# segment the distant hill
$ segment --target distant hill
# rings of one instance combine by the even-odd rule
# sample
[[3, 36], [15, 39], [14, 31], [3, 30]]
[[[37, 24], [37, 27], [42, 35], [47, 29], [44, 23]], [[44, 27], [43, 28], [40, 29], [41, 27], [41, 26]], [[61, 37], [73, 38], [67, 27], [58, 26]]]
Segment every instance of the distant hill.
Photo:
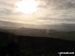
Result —
[[18, 28], [14, 29], [10, 30], [12, 29], [1, 29], [2, 32], [7, 32], [11, 33], [15, 35], [20, 35], [18, 36], [22, 35], [20, 36], [26, 36], [39, 37], [43, 37], [52, 38], [56, 38], [68, 40], [74, 40], [75, 42], [75, 31], [60, 31], [51, 29], [51, 30], [44, 29], [40, 29], [28, 28], [19, 28], [17, 29]]

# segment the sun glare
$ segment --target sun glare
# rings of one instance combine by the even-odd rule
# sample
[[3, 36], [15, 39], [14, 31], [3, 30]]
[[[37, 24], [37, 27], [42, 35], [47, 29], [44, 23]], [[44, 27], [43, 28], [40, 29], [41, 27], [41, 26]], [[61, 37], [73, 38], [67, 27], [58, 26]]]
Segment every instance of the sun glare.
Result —
[[17, 9], [16, 10], [23, 13], [27, 14], [31, 14], [37, 11], [37, 9], [38, 3], [34, 0], [24, 0], [20, 1], [20, 2], [15, 5], [17, 5]]

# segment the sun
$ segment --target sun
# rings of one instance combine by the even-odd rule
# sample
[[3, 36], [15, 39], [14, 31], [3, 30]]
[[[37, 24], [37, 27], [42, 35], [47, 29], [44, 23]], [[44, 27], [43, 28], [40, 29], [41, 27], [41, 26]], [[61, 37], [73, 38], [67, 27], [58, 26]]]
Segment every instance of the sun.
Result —
[[37, 11], [37, 9], [38, 3], [34, 0], [24, 0], [20, 1], [20, 2], [15, 5], [17, 5], [17, 9], [16, 10], [23, 13], [27, 14], [31, 14]]

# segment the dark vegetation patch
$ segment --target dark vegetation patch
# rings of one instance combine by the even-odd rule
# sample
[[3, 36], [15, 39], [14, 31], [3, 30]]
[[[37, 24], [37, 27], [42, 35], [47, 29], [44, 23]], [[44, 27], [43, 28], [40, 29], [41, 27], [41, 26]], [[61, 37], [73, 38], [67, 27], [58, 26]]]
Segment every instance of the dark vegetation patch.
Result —
[[18, 36], [10, 33], [4, 32], [0, 32], [0, 56], [57, 56], [58, 54], [56, 53], [61, 52], [69, 52], [73, 51], [71, 52], [75, 51], [75, 41], [71, 41], [58, 39], [54, 38], [40, 37], [36, 37], [22, 36]]

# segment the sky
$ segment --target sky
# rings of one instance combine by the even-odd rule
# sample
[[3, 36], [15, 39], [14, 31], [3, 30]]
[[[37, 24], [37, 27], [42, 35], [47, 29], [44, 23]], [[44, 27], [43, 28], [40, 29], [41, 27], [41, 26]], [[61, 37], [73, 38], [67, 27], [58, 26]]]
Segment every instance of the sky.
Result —
[[38, 24], [36, 25], [44, 24], [48, 24], [49, 26], [49, 24], [64, 23], [70, 23], [68, 24], [72, 23], [75, 23], [75, 0], [34, 0], [39, 3], [38, 7], [38, 11], [36, 13], [30, 14], [26, 14], [19, 12], [16, 11], [17, 5], [15, 4], [19, 2], [23, 0], [0, 0], [0, 22], [2, 20], [6, 21], [10, 22], [8, 21], [12, 22], [12, 21], [21, 23], [32, 24], [36, 24], [34, 25]]

